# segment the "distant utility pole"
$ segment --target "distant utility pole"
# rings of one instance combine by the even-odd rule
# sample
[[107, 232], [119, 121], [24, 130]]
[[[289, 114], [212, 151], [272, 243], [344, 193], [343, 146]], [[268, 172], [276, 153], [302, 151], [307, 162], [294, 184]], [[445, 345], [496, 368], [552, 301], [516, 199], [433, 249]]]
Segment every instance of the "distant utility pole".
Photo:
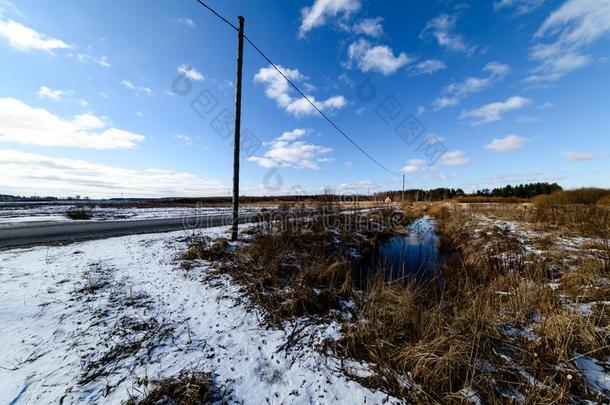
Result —
[[235, 107], [234, 147], [233, 178], [233, 195], [232, 200], [233, 204], [232, 223], [232, 231], [231, 240], [236, 242], [238, 235], [239, 205], [239, 180], [240, 158], [240, 137], [241, 115], [241, 101], [242, 79], [243, 53], [244, 23], [244, 16], [238, 16], [238, 42], [237, 63], [236, 84]]

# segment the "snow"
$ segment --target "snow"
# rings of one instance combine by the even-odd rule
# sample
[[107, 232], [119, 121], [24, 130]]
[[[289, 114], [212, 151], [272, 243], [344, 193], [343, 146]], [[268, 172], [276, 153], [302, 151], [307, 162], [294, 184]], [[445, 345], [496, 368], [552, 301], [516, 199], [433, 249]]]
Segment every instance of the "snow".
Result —
[[[95, 206], [92, 210], [93, 217], [90, 221], [123, 220], [136, 220], [162, 218], [177, 218], [189, 216], [201, 216], [227, 214], [231, 213], [232, 207], [164, 207], [150, 208], [116, 207]], [[37, 204], [30, 206], [0, 206], [0, 228], [17, 224], [37, 222], [69, 222], [73, 221], [65, 216], [66, 211], [76, 208], [83, 208], [83, 205], [54, 204], [48, 205]], [[241, 206], [240, 213], [257, 212], [264, 208], [275, 210], [275, 206], [264, 207], [250, 206]]]
[[610, 395], [610, 357], [604, 365], [591, 358], [586, 356], [582, 356], [575, 359], [578, 366], [582, 371], [587, 383], [594, 389], [602, 394]]
[[[349, 379], [339, 371], [339, 361], [316, 350], [315, 345], [326, 339], [341, 336], [338, 323], [303, 326], [304, 344], [300, 348], [286, 349], [282, 346], [295, 325], [287, 323], [283, 329], [266, 329], [259, 324], [261, 314], [254, 310], [227, 276], [206, 278], [210, 268], [203, 262], [188, 270], [181, 269], [174, 256], [185, 247], [185, 231], [160, 234], [138, 235], [77, 243], [61, 246], [9, 250], [0, 252], [0, 340], [3, 344], [0, 360], [0, 403], [122, 403], [132, 394], [137, 396], [147, 388], [139, 383], [144, 379], [176, 376], [183, 368], [211, 372], [215, 382], [226, 395], [228, 403], [400, 403], [382, 392], [370, 390]], [[203, 232], [207, 236], [216, 237], [226, 233], [227, 228], [213, 228]], [[366, 365], [350, 364], [364, 376], [368, 369]]]
[[464, 388], [458, 392], [458, 395], [462, 396], [467, 402], [473, 404], [477, 405], [481, 405], [482, 403], [480, 398], [474, 390], [470, 388]]

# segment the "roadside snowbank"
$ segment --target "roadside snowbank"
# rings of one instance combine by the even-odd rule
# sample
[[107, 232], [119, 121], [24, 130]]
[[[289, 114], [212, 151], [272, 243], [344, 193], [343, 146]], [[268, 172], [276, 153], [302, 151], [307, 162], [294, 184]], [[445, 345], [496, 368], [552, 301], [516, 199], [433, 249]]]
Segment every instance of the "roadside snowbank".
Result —
[[[364, 403], [399, 402], [380, 392], [374, 392], [348, 379], [338, 371], [338, 360], [321, 355], [312, 347], [323, 338], [336, 336], [339, 332], [336, 324], [307, 327], [308, 344], [297, 350], [287, 351], [282, 347], [294, 326], [286, 325], [285, 330], [270, 330], [260, 326], [258, 313], [250, 309], [236, 287], [225, 276], [202, 282], [208, 267], [202, 264], [187, 271], [180, 269], [173, 257], [185, 246], [185, 231], [162, 234], [139, 235], [78, 243], [62, 246], [0, 251], [0, 340], [4, 344], [0, 356], [0, 403], [102, 403], [118, 403], [146, 391], [144, 381], [177, 375], [184, 368], [212, 372], [215, 384], [225, 393], [227, 402], [252, 403]], [[205, 230], [205, 235], [215, 237], [226, 233], [226, 227]]]

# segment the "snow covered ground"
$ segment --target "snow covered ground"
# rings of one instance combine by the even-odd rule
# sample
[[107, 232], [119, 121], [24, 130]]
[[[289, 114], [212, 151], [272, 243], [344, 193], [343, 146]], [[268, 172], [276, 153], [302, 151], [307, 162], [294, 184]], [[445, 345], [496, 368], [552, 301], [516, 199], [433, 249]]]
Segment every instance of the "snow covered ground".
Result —
[[[231, 207], [171, 207], [149, 208], [117, 207], [113, 207], [95, 206], [92, 210], [92, 221], [117, 220], [130, 220], [160, 218], [178, 218], [186, 216], [228, 214], [231, 212]], [[66, 217], [65, 213], [71, 209], [82, 207], [73, 205], [59, 204], [43, 205], [38, 204], [25, 207], [23, 206], [0, 206], [0, 228], [6, 226], [17, 223], [34, 222], [68, 222], [73, 220]], [[263, 207], [241, 206], [239, 211], [244, 213], [260, 211]], [[276, 207], [270, 206], [271, 209]]]
[[[144, 381], [174, 376], [184, 369], [212, 372], [215, 384], [224, 392], [228, 403], [368, 403], [399, 402], [383, 393], [369, 390], [340, 374], [338, 360], [322, 355], [313, 347], [323, 339], [336, 337], [340, 332], [336, 324], [306, 327], [307, 344], [301, 349], [286, 350], [282, 347], [295, 325], [286, 325], [284, 330], [266, 329], [259, 324], [260, 313], [249, 308], [247, 300], [226, 277], [203, 279], [209, 267], [202, 264], [188, 270], [181, 269], [174, 256], [185, 247], [185, 231], [161, 234], [138, 235], [49, 247], [0, 251], [0, 341], [3, 347], [0, 353], [0, 404], [91, 403], [122, 403], [131, 395], [141, 396], [146, 390]], [[226, 233], [226, 228], [215, 228], [204, 231], [210, 237]]]
[[[476, 232], [484, 232], [489, 229], [495, 227], [505, 230], [519, 241], [525, 252], [548, 260], [554, 252], [568, 253], [567, 257], [573, 259], [580, 256], [587, 257], [593, 257], [594, 250], [589, 247], [592, 243], [603, 246], [609, 242], [605, 239], [576, 236], [559, 236], [551, 231], [533, 229], [525, 223], [517, 221], [504, 219], [482, 214], [474, 214], [475, 218], [479, 228]], [[597, 360], [585, 354], [576, 353], [574, 358], [576, 366], [580, 371], [589, 388], [604, 398], [610, 398], [610, 356], [604, 361]], [[586, 302], [579, 302], [579, 299], [586, 299], [578, 296], [575, 302], [573, 297], [562, 294], [561, 298], [565, 306], [583, 316], [592, 316], [592, 306], [599, 305], [605, 307], [610, 307], [610, 301], [605, 300]], [[536, 340], [540, 338], [534, 331], [532, 327], [522, 329], [510, 327], [507, 334], [518, 335], [530, 340]], [[552, 240], [551, 245], [544, 248], [536, 247], [535, 240], [548, 239]], [[562, 286], [559, 280], [548, 285], [554, 289], [558, 289]], [[567, 271], [576, 271], [573, 265], [569, 259], [566, 264]], [[599, 329], [604, 335], [608, 335], [608, 327]], [[609, 282], [607, 277], [596, 281], [604, 283]]]

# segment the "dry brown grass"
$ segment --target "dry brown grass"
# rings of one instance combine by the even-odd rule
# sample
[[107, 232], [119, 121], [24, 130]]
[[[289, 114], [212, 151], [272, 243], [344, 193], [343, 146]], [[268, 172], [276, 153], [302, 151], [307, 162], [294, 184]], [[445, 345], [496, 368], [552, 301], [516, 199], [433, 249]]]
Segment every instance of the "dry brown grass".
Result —
[[213, 242], [207, 238], [195, 236], [189, 240], [187, 250], [179, 257], [183, 260], [203, 260], [214, 261], [223, 259], [227, 256], [229, 244], [227, 239], [223, 238], [219, 238], [213, 241]]
[[[602, 238], [606, 239], [610, 238], [610, 210], [608, 206], [579, 204], [478, 204], [467, 206], [467, 212], [477, 213], [506, 220], [514, 221], [529, 225], [534, 229], [546, 232], [550, 231], [563, 236], [576, 236]], [[458, 208], [454, 212], [461, 212], [466, 210]]]
[[606, 206], [610, 206], [610, 195], [606, 195], [598, 200], [597, 203], [599, 205]]
[[[372, 363], [375, 374], [366, 378], [350, 376], [368, 387], [381, 388], [394, 395], [414, 402], [464, 403], [464, 390], [474, 390], [483, 403], [511, 403], [522, 394], [528, 403], [562, 403], [601, 399], [587, 385], [575, 363], [576, 357], [583, 354], [601, 359], [609, 355], [610, 335], [599, 329], [608, 327], [609, 307], [597, 304], [589, 315], [579, 312], [577, 303], [610, 297], [610, 287], [599, 281], [609, 277], [605, 244], [587, 246], [596, 254], [574, 259], [575, 269], [549, 270], [552, 260], [532, 256], [510, 229], [496, 226], [481, 227], [471, 212], [480, 213], [482, 208], [464, 209], [455, 204], [420, 205], [411, 214], [434, 213], [438, 220], [438, 230], [443, 236], [443, 251], [454, 253], [444, 266], [442, 280], [417, 281], [410, 280], [401, 285], [388, 285], [381, 279], [360, 283], [358, 269], [374, 249], [374, 240], [386, 234], [403, 230], [412, 217], [404, 218], [392, 226], [361, 230], [354, 218], [333, 218], [331, 227], [316, 222], [278, 229], [272, 227], [259, 234], [245, 247], [236, 252], [235, 260], [228, 270], [249, 294], [253, 301], [264, 309], [269, 323], [278, 325], [287, 319], [304, 316], [317, 320], [338, 319], [343, 323], [341, 340], [328, 342], [326, 347], [337, 356]], [[538, 221], [580, 231], [591, 224], [590, 211], [575, 213], [573, 206], [562, 209], [512, 205], [510, 209], [499, 207], [492, 210], [523, 220]], [[347, 298], [356, 304], [349, 320], [335, 315]], [[391, 212], [381, 212], [380, 218], [390, 218]], [[543, 244], [555, 247], [552, 237]], [[550, 285], [559, 281], [560, 289]], [[565, 222], [558, 223], [561, 214]]]
[[516, 197], [503, 197], [481, 196], [461, 196], [454, 198], [455, 202], [472, 204], [475, 203], [501, 203], [512, 204], [528, 202], [530, 200]]
[[[212, 379], [211, 374], [207, 373], [192, 371], [183, 371], [178, 375], [180, 376], [152, 381], [152, 389], [147, 389], [143, 397], [139, 399], [132, 397], [127, 401], [127, 405], [150, 405], [165, 404], [188, 405], [199, 405], [216, 403], [222, 399], [222, 395], [214, 385]], [[147, 380], [143, 382], [146, 385], [150, 384]]]
[[559, 297], [547, 284], [539, 281], [539, 274], [535, 273], [533, 278], [514, 273], [499, 277], [489, 284], [488, 291], [493, 292], [494, 298], [493, 302], [503, 323], [519, 327], [527, 327], [542, 313], [547, 313], [553, 309], [561, 305]]
[[490, 313], [489, 297], [472, 293], [464, 297], [449, 297], [432, 285], [410, 283], [402, 287], [389, 287], [379, 283], [361, 302], [360, 322], [345, 324], [345, 336], [338, 344], [339, 354], [376, 364], [379, 377], [379, 384], [399, 396], [408, 397], [410, 389], [400, 384], [398, 376], [410, 375], [413, 381], [421, 386], [427, 397], [443, 403], [466, 386], [481, 386], [480, 382], [488, 379], [476, 372], [476, 363], [479, 356], [497, 345], [501, 337], [497, 317]]
[[[294, 222], [280, 225], [279, 229], [272, 224], [267, 224], [249, 245], [237, 252], [233, 263], [224, 265], [223, 271], [230, 271], [233, 276], [249, 293], [255, 302], [265, 309], [266, 321], [273, 324], [281, 324], [284, 319], [298, 317], [305, 315], [318, 316], [327, 316], [331, 310], [341, 309], [341, 300], [351, 298], [359, 280], [359, 270], [374, 248], [375, 239], [389, 232], [385, 227], [370, 228], [369, 220], [383, 219], [372, 216], [341, 216], [314, 219], [305, 223]], [[402, 216], [400, 221], [392, 226], [402, 227], [405, 220]], [[379, 213], [383, 216], [390, 213]]]
[[608, 300], [610, 297], [610, 270], [608, 266], [607, 258], [595, 258], [589, 256], [580, 258], [577, 266], [573, 269], [568, 270], [563, 273], [561, 279], [561, 290], [565, 293], [573, 297], [577, 302], [592, 302], [602, 300]]
[[610, 195], [610, 190], [597, 188], [581, 188], [581, 189], [557, 191], [548, 195], [541, 195], [534, 198], [534, 203], [540, 206], [568, 205], [578, 204], [593, 205], [597, 204], [601, 200], [606, 201]]
[[[443, 283], [423, 286], [408, 285], [393, 291], [386, 287], [373, 291], [363, 298], [360, 322], [345, 325], [347, 333], [340, 343], [341, 354], [378, 364], [379, 384], [399, 396], [407, 397], [409, 390], [399, 383], [397, 376], [408, 374], [425, 392], [425, 398], [443, 403], [462, 400], [462, 388], [473, 388], [484, 402], [503, 403], [509, 400], [504, 395], [511, 390], [519, 392], [535, 403], [568, 402], [585, 398], [599, 400], [596, 394], [585, 389], [585, 382], [578, 373], [574, 360], [578, 353], [600, 358], [608, 355], [609, 336], [596, 329], [607, 317], [605, 308], [597, 309], [599, 314], [587, 316], [565, 306], [565, 290], [553, 290], [549, 285], [552, 275], [546, 269], [544, 261], [523, 260], [523, 247], [506, 229], [492, 228], [480, 233], [474, 231], [474, 219], [468, 213], [452, 211], [439, 215], [439, 229], [460, 253], [460, 259], [446, 264]], [[589, 282], [599, 276], [600, 269], [584, 268], [583, 274]], [[574, 280], [574, 285], [581, 285], [587, 280]]]
[[543, 317], [536, 330], [540, 337], [533, 348], [538, 355], [547, 360], [550, 364], [569, 363], [579, 353], [587, 353], [596, 357], [608, 354], [606, 338], [596, 331], [594, 324], [589, 317], [565, 308], [557, 307]]
[[258, 305], [265, 309], [266, 322], [278, 325], [286, 319], [305, 315], [316, 316], [328, 316], [331, 311], [341, 309], [341, 301], [352, 298], [363, 281], [361, 270], [371, 259], [376, 241], [393, 232], [403, 231], [410, 218], [393, 210], [384, 210], [364, 215], [331, 215], [323, 217], [309, 218], [305, 221], [297, 219], [291, 221], [263, 224], [259, 232], [249, 244], [236, 252], [234, 261], [223, 265], [221, 271], [228, 271], [244, 288]]

